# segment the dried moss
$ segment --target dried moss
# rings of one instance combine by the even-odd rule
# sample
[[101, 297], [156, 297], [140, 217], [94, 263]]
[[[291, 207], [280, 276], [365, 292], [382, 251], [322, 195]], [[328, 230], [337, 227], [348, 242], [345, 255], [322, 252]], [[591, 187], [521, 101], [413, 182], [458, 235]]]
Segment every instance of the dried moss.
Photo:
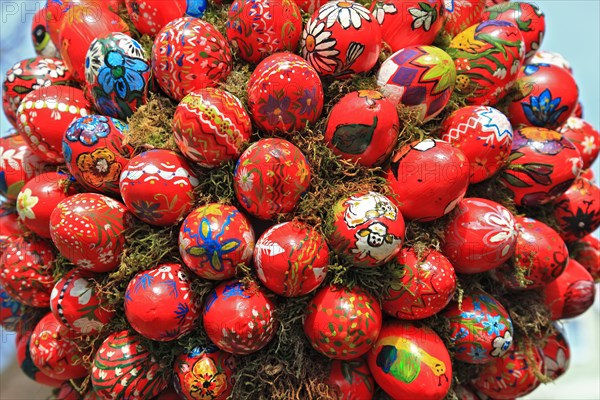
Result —
[[129, 129], [125, 135], [124, 143], [129, 144], [135, 148], [136, 153], [152, 149], [160, 149], [177, 150], [178, 148], [173, 138], [172, 123], [174, 113], [176, 108], [176, 104], [168, 98], [158, 94], [152, 93], [148, 103], [140, 107], [132, 116], [128, 118]]

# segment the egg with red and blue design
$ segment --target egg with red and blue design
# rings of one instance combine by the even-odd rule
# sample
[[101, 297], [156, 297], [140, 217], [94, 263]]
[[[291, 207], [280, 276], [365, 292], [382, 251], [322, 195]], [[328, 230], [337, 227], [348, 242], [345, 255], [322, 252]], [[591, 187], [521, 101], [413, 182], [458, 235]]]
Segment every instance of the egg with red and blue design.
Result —
[[600, 151], [600, 132], [594, 128], [591, 124], [578, 117], [572, 116], [568, 118], [566, 123], [556, 130], [560, 133], [567, 139], [571, 141], [579, 151], [582, 157], [584, 170], [590, 168], [597, 158]]
[[248, 106], [253, 122], [265, 133], [289, 133], [305, 129], [306, 125], [315, 123], [321, 115], [324, 102], [324, 95], [322, 83], [314, 68], [303, 58], [289, 52], [274, 54], [264, 59], [254, 70], [248, 82], [247, 89]]
[[159, 149], [144, 152], [130, 159], [128, 164], [121, 173], [119, 185], [121, 195], [126, 206], [137, 218], [151, 225], [166, 226], [175, 224], [182, 220], [192, 209], [195, 199], [194, 188], [199, 185], [199, 181], [185, 158], [172, 151]]
[[56, 379], [52, 378], [46, 374], [35, 365], [31, 357], [30, 346], [30, 342], [32, 331], [27, 331], [20, 335], [15, 335], [16, 339], [16, 359], [19, 366], [24, 375], [36, 382], [40, 384], [52, 387], [57, 388], [63, 383], [64, 379]]
[[176, 359], [174, 366], [175, 375], [173, 380], [175, 388], [178, 394], [185, 399], [190, 400], [194, 400], [203, 395], [208, 396], [212, 400], [226, 400], [231, 394], [234, 383], [234, 375], [236, 371], [236, 365], [235, 358], [232, 354], [219, 350], [215, 345], [210, 345], [206, 347], [198, 347], [193, 349], [189, 352], [181, 355]]
[[590, 273], [578, 262], [574, 259], [570, 259], [563, 273], [556, 279], [543, 288], [543, 296], [544, 302], [551, 315], [552, 320], [575, 318], [589, 309], [594, 303], [596, 292], [596, 288], [594, 284], [594, 280]]
[[329, 372], [327, 383], [338, 390], [341, 395], [340, 400], [350, 400], [354, 399], [367, 400], [371, 400], [375, 390], [375, 383], [365, 360], [361, 358], [351, 360], [333, 360]]
[[0, 283], [0, 325], [8, 331], [15, 331], [20, 320], [22, 316], [22, 306], [19, 302], [14, 299], [6, 292]]
[[382, 63], [377, 75], [377, 83], [384, 95], [395, 104], [402, 104], [414, 112], [419, 122], [427, 122], [439, 114], [448, 103], [455, 86], [456, 74], [456, 69], [450, 55], [436, 47], [419, 45], [421, 46], [411, 46], [398, 50]]
[[28, 181], [48, 168], [44, 161], [34, 153], [21, 134], [16, 134], [0, 138], [0, 154], [2, 154], [2, 162], [0, 165], [0, 194], [10, 200], [15, 201], [22, 188]]
[[330, 247], [354, 265], [360, 267], [377, 267], [389, 261], [400, 251], [405, 235], [405, 225], [403, 216], [391, 199], [377, 192], [370, 192], [366, 193], [358, 193], [338, 201], [333, 207], [333, 229], [329, 239]]
[[221, 350], [238, 355], [244, 355], [256, 352], [266, 346], [274, 337], [280, 324], [275, 317], [275, 304], [266, 291], [253, 282], [245, 283], [235, 279], [220, 284], [207, 295], [202, 313], [204, 329], [210, 340]]

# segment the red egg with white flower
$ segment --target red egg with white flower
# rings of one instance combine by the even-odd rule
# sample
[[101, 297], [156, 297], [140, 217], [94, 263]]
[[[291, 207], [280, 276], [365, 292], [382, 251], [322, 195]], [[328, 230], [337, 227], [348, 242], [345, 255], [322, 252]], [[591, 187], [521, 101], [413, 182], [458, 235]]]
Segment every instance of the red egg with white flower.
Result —
[[0, 138], [0, 194], [10, 200], [16, 200], [20, 191], [25, 184], [35, 176], [41, 173], [48, 168], [42, 159], [35, 154], [24, 139], [21, 134], [16, 134]]
[[575, 244], [575, 248], [573, 256], [592, 276], [596, 283], [600, 282], [600, 240], [591, 234], [578, 240]]
[[560, 127], [557, 131], [563, 135], [567, 139], [571, 141], [579, 151], [582, 157], [583, 163], [583, 169], [589, 169], [598, 156], [600, 149], [600, 133], [592, 125], [580, 118], [576, 117], [569, 117], [566, 123]]
[[354, 399], [367, 400], [371, 400], [373, 396], [375, 388], [375, 383], [365, 360], [361, 358], [345, 361], [341, 360], [333, 360], [329, 373], [327, 383], [338, 390], [341, 395], [340, 400], [350, 400]]
[[395, 200], [401, 213], [405, 218], [423, 221], [431, 221], [439, 218], [451, 212], [464, 197], [469, 183], [469, 161], [463, 152], [459, 149], [446, 142], [432, 139], [424, 139], [402, 147], [392, 158], [389, 169], [384, 174], [391, 189], [395, 195]]
[[557, 331], [546, 339], [546, 344], [541, 348], [546, 368], [546, 376], [553, 381], [557, 379], [565, 373], [569, 369], [571, 350], [564, 331], [555, 325], [554, 328]]
[[560, 227], [560, 233], [562, 237], [567, 243], [571, 243], [592, 233], [600, 226], [600, 187], [583, 178], [578, 178], [571, 187], [554, 201], [554, 215]]
[[128, 226], [130, 221], [130, 215], [123, 204], [109, 197], [94, 193], [81, 193], [69, 197], [59, 203], [52, 213], [50, 219], [50, 233], [55, 246], [63, 256], [82, 269], [91, 272], [108, 272], [114, 270], [119, 264], [119, 259], [125, 244], [125, 230]]
[[187, 3], [192, 3], [192, 1], [184, 0], [174, 0], [167, 2], [160, 0], [125, 0], [126, 7], [131, 21], [137, 30], [143, 35], [148, 35], [153, 37], [166, 25], [171, 21], [175, 19], [180, 18], [186, 15]]
[[450, 2], [446, 1], [446, 22], [444, 26], [444, 30], [454, 37], [469, 27], [481, 21], [486, 4], [486, 0], [458, 1], [454, 0]]
[[580, 264], [575, 259], [570, 259], [563, 273], [556, 279], [547, 285], [543, 290], [544, 301], [551, 314], [552, 320], [573, 318], [582, 314], [592, 306], [594, 302], [596, 290], [593, 279], [589, 272]]

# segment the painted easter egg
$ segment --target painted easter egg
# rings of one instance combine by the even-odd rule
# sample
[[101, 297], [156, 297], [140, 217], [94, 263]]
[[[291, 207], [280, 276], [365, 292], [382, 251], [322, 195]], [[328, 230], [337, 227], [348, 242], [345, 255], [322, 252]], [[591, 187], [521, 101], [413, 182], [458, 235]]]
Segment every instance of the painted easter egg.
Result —
[[440, 0], [413, 1], [387, 0], [374, 0], [370, 7], [371, 12], [381, 27], [383, 41], [395, 52], [406, 47], [417, 45], [431, 45], [444, 25], [445, 17], [445, 12], [444, 1]]
[[447, 53], [454, 59], [457, 74], [456, 83], [456, 88], [459, 93], [467, 95], [467, 103], [475, 105], [494, 105], [510, 90], [515, 83], [525, 56], [525, 46], [522, 35], [517, 27], [510, 22], [498, 20], [480, 22], [459, 33], [451, 42]]
[[563, 331], [555, 326], [556, 332], [546, 339], [546, 344], [541, 348], [546, 368], [546, 376], [554, 381], [565, 373], [569, 366], [570, 362], [570, 353], [571, 355], [570, 347], [565, 334]]
[[30, 230], [43, 238], [50, 239], [50, 216], [57, 204], [78, 191], [70, 183], [70, 179], [69, 175], [61, 172], [47, 172], [39, 175], [25, 184], [19, 193], [17, 199], [16, 206], [20, 221]]
[[352, 1], [341, 0], [343, 1], [331, 1], [322, 5], [311, 17], [305, 25], [301, 41], [301, 54], [314, 68], [322, 76], [329, 76], [339, 79], [348, 78], [355, 74], [369, 71], [377, 62], [382, 46], [382, 36], [379, 24], [369, 10], [360, 4]]
[[115, 311], [108, 308], [106, 301], [102, 298], [94, 281], [87, 278], [94, 278], [90, 274], [80, 269], [75, 269], [68, 272], [56, 282], [52, 291], [50, 301], [50, 308], [56, 319], [65, 326], [75, 333], [85, 335], [94, 335], [100, 332], [103, 328], [115, 316]]
[[124, 233], [130, 221], [130, 215], [123, 204], [104, 195], [93, 193], [81, 193], [69, 197], [58, 204], [52, 213], [50, 219], [50, 233], [55, 246], [63, 256], [84, 270], [92, 272], [106, 272], [114, 270], [119, 264], [119, 259], [125, 243]]
[[374, 297], [356, 285], [352, 289], [341, 287], [325, 286], [317, 292], [315, 296], [308, 305], [304, 323], [304, 331], [312, 346], [320, 353], [330, 358], [338, 360], [351, 360], [366, 354], [376, 341], [380, 331], [382, 322], [382, 315], [379, 303]]
[[190, 281], [186, 272], [180, 264], [169, 263], [159, 265], [155, 268], [138, 273], [128, 284], [125, 294], [125, 315], [131, 327], [144, 337], [158, 341], [170, 341], [178, 339], [193, 329], [200, 317], [200, 306], [191, 290]]
[[583, 162], [583, 169], [587, 169], [590, 168], [598, 156], [600, 149], [600, 133], [592, 125], [580, 118], [576, 117], [569, 117], [566, 123], [556, 130], [564, 136], [567, 139], [571, 141], [580, 152]]
[[144, 152], [132, 158], [122, 172], [119, 185], [121, 195], [126, 206], [137, 218], [151, 225], [168, 226], [178, 223], [191, 211], [195, 200], [194, 188], [200, 183], [185, 159], [173, 151], [158, 149]]
[[463, 31], [472, 25], [481, 21], [486, 4], [486, 0], [478, 0], [468, 1], [452, 0], [450, 1], [445, 1], [446, 11], [446, 21], [444, 26], [444, 30], [453, 36], [456, 36]]
[[20, 225], [17, 211], [13, 208], [4, 204], [0, 204], [0, 258], [4, 250], [12, 240], [24, 233]]
[[131, 115], [142, 105], [147, 103], [149, 96], [149, 90], [152, 85], [152, 71], [150, 63], [150, 58], [140, 43], [123, 33], [115, 32], [106, 35], [98, 36], [91, 44], [85, 56], [85, 79], [88, 86], [87, 90], [91, 92], [93, 104], [100, 114], [124, 120]]
[[177, 0], [166, 2], [162, 0], [125, 0], [126, 7], [131, 21], [137, 30], [143, 35], [148, 35], [153, 37], [166, 25], [172, 20], [183, 17], [186, 13], [187, 7], [187, 3], [192, 1], [182, 0]]
[[29, 346], [32, 361], [43, 373], [54, 379], [65, 380], [82, 378], [88, 374], [88, 370], [82, 365], [83, 360], [82, 355], [76, 344], [68, 340], [72, 337], [70, 331], [59, 322], [52, 313], [49, 313], [39, 321], [32, 333]]
[[388, 159], [395, 147], [398, 137], [400, 124], [395, 105], [378, 91], [368, 90], [361, 90], [347, 94], [331, 108], [324, 135], [325, 140], [334, 153], [344, 158], [357, 162], [362, 165], [369, 167], [382, 164]]
[[511, 347], [513, 340], [513, 326], [512, 321], [506, 309], [496, 299], [484, 292], [478, 291], [468, 295], [463, 295], [461, 304], [453, 301], [443, 314], [449, 321], [451, 330], [450, 339], [456, 359], [472, 364], [484, 364], [493, 362], [495, 358], [504, 356]]
[[451, 217], [445, 231], [442, 246], [442, 252], [450, 261], [458, 273], [470, 274], [484, 272], [496, 268], [513, 256], [517, 241], [517, 233], [516, 220], [512, 213], [503, 206], [490, 200], [479, 198], [466, 198], [458, 203], [457, 210]]
[[423, 221], [430, 221], [440, 218], [452, 211], [465, 195], [469, 182], [469, 161], [463, 152], [459, 149], [446, 142], [433, 139], [424, 139], [402, 147], [392, 158], [389, 169], [385, 173], [385, 177], [395, 195], [395, 199], [399, 210], [405, 218]]
[[412, 320], [426, 318], [436, 314], [448, 305], [453, 296], [457, 286], [455, 272], [453, 267], [446, 257], [434, 250], [428, 250], [421, 254], [417, 254], [413, 248], [403, 248], [395, 259], [399, 268], [394, 268], [389, 287], [383, 292], [382, 307], [384, 312], [399, 319]]
[[286, 140], [275, 138], [265, 138], [253, 143], [238, 159], [235, 169], [233, 186], [238, 200], [244, 209], [253, 216], [263, 219], [270, 219], [275, 217], [279, 214], [291, 212], [295, 207], [303, 193], [307, 190], [310, 184], [311, 174], [310, 167], [303, 153], [294, 145]]
[[569, 189], [555, 200], [554, 214], [558, 222], [561, 229], [560, 233], [563, 239], [568, 243], [573, 242], [590, 234], [596, 230], [600, 225], [600, 187], [583, 178], [578, 178]]
[[24, 185], [35, 176], [43, 172], [47, 167], [40, 157], [35, 154], [24, 139], [22, 135], [17, 134], [0, 138], [0, 194], [10, 200], [15, 201], [19, 193]]
[[490, 20], [500, 20], [510, 22], [518, 27], [522, 35], [525, 46], [525, 62], [532, 58], [536, 53], [541, 45], [545, 32], [545, 18], [544, 14], [537, 5], [523, 2], [504, 2], [499, 4], [486, 8], [483, 14], [483, 19]]
[[179, 233], [179, 250], [183, 261], [188, 268], [197, 275], [205, 279], [218, 280], [230, 279], [235, 276], [237, 266], [242, 263], [248, 266], [253, 254], [255, 242], [254, 232], [249, 220], [236, 207], [217, 203], [211, 203], [202, 206], [191, 212], [184, 220]]
[[256, 243], [254, 251], [254, 267], [261, 282], [269, 289], [277, 294], [287, 297], [295, 297], [304, 295], [316, 289], [324, 279], [327, 273], [329, 261], [329, 249], [323, 236], [311, 226], [297, 221], [292, 221], [275, 225], [266, 230]]
[[141, 398], [153, 398], [166, 388], [168, 384], [163, 368], [140, 342], [139, 337], [125, 330], [110, 334], [100, 346], [94, 357], [91, 374], [91, 381], [94, 390], [101, 399], [120, 398], [124, 399]]
[[173, 130], [175, 142], [185, 157], [202, 166], [212, 168], [238, 158], [244, 145], [249, 142], [252, 131], [251, 120], [239, 99], [227, 92], [216, 88], [205, 88], [200, 91], [190, 93], [179, 103], [173, 118]]
[[8, 295], [19, 302], [32, 307], [48, 307], [50, 303], [50, 293], [54, 284], [53, 271], [55, 256], [54, 249], [46, 241], [32, 237], [21, 237], [12, 239], [4, 250], [0, 262], [1, 267], [0, 274], [0, 283]]
[[596, 283], [600, 282], [600, 240], [591, 234], [589, 234], [575, 242], [575, 248], [573, 256], [592, 276]]
[[570, 62], [562, 55], [558, 53], [544, 50], [538, 50], [534, 55], [528, 62], [528, 64], [544, 64], [555, 65], [567, 70], [571, 73], [573, 72]]
[[580, 173], [583, 164], [580, 153], [572, 143], [558, 132], [544, 128], [527, 127], [514, 132], [512, 150], [507, 167], [500, 173], [500, 179], [504, 186], [512, 192], [516, 205], [537, 206], [548, 203], [564, 193], [573, 183]]
[[266, 291], [255, 284], [242, 282], [236, 279], [224, 282], [218, 285], [206, 298], [203, 310], [203, 326], [210, 340], [221, 350], [238, 355], [245, 355], [258, 351], [267, 345], [273, 338], [279, 326], [279, 322], [274, 316], [275, 304], [267, 295]]
[[54, 379], [47, 375], [34, 364], [31, 357], [30, 346], [30, 342], [32, 331], [27, 331], [22, 335], [16, 335], [16, 360], [23, 374], [32, 380], [40, 384], [56, 388], [60, 387], [63, 381], [62, 379]]
[[326, 1], [328, 0], [295, 0], [296, 3], [302, 11], [311, 15], [323, 5], [328, 2]]
[[100, 192], [111, 195], [119, 195], [119, 175], [127, 165], [134, 151], [132, 146], [123, 142], [129, 129], [128, 125], [114, 118], [97, 115], [92, 115], [76, 119], [65, 132], [62, 143], [63, 155], [70, 173], [87, 190]]
[[13, 126], [17, 127], [17, 112], [20, 104], [26, 95], [34, 90], [54, 85], [65, 85], [70, 84], [72, 78], [70, 73], [64, 63], [60, 59], [41, 56], [25, 59], [14, 64], [7, 72], [3, 84], [3, 108], [5, 116]]
[[550, 311], [553, 320], [573, 318], [582, 314], [592, 306], [594, 302], [596, 290], [593, 279], [589, 272], [574, 259], [570, 259], [563, 273], [556, 279], [547, 285], [543, 290], [543, 294], [546, 306]]
[[329, 373], [327, 382], [330, 386], [335, 387], [341, 396], [339, 400], [350, 400], [354, 399], [367, 400], [371, 400], [375, 389], [375, 384], [368, 367], [366, 361], [361, 358], [351, 360], [333, 360]]
[[389, 261], [400, 251], [405, 235], [405, 225], [403, 216], [394, 202], [384, 195], [374, 192], [356, 194], [338, 201], [333, 208], [333, 231], [329, 239], [330, 247], [354, 265], [360, 267], [376, 267]]
[[235, 357], [212, 345], [204, 348], [193, 348], [189, 353], [184, 353], [176, 359], [174, 366], [175, 376], [173, 380], [177, 393], [183, 398], [189, 400], [195, 400], [203, 397], [207, 399], [216, 400], [226, 400], [231, 393], [234, 382], [234, 374], [236, 371]]
[[324, 102], [323, 88], [320, 79], [315, 70], [307, 61], [292, 53], [286, 52], [272, 55], [262, 61], [253, 72], [248, 83], [248, 107], [254, 123], [265, 133], [283, 132], [288, 133], [304, 129], [306, 125], [315, 123], [321, 114]]
[[493, 399], [504, 400], [510, 400], [524, 396], [537, 388], [541, 384], [536, 375], [536, 371], [543, 374], [545, 371], [545, 367], [541, 351], [530, 342], [526, 342], [519, 346], [515, 346], [507, 353], [503, 356], [484, 366], [479, 375], [471, 383], [474, 388], [485, 395]]
[[443, 399], [449, 390], [452, 379], [452, 366], [449, 354], [443, 342], [437, 334], [427, 326], [418, 327], [408, 322], [402, 321], [390, 320], [383, 325], [379, 336], [367, 357], [370, 370], [377, 384], [394, 400], [407, 399], [439, 400]]
[[[562, 274], [569, 259], [569, 253], [566, 245], [558, 233], [547, 225], [537, 220], [526, 217], [516, 217], [518, 234], [514, 255], [508, 264], [493, 270], [492, 274], [505, 286], [512, 289], [527, 289], [542, 288]], [[522, 283], [516, 279], [516, 271], [521, 271], [524, 279]]]
[[294, 0], [275, 1], [271, 0], [262, 0], [258, 8], [255, 0], [234, 0], [229, 11], [226, 26], [226, 32], [228, 41], [242, 59], [250, 63], [256, 64], [268, 56], [278, 52], [289, 51], [293, 52], [297, 49], [303, 27], [300, 9]]
[[420, 122], [427, 122], [439, 114], [448, 103], [455, 86], [456, 74], [456, 69], [452, 60], [448, 54], [437, 47], [419, 45], [421, 46], [410, 46], [397, 51], [382, 63], [377, 75], [377, 83], [381, 88], [381, 92], [395, 104], [399, 103], [409, 108], [415, 115]]
[[17, 115], [18, 120], [17, 125], [20, 133], [30, 147], [33, 153], [45, 162], [56, 164], [65, 163], [62, 151], [62, 139], [65, 132], [73, 120], [91, 114], [92, 107], [85, 98], [82, 90], [73, 87], [61, 86], [50, 86], [40, 89], [34, 90], [25, 97], [18, 108]]
[[22, 316], [22, 306], [19, 302], [14, 299], [6, 292], [0, 283], [0, 326], [8, 331], [15, 331], [20, 320]]
[[42, 7], [37, 11], [32, 20], [31, 29], [31, 37], [36, 53], [41, 56], [48, 57], [53, 57], [57, 58], [60, 57], [60, 53], [56, 45], [51, 38], [47, 28], [46, 17], [47, 11], [46, 7]]
[[200, 90], [206, 87], [213, 87], [225, 80], [231, 71], [232, 65], [231, 51], [227, 42], [214, 26], [203, 20], [190, 17], [184, 17], [170, 21], [155, 37], [152, 53], [152, 69], [157, 82], [162, 90], [170, 97], [179, 101], [190, 92]]
[[578, 102], [579, 90], [575, 79], [569, 72], [562, 68], [554, 65], [540, 64], [530, 64], [521, 69], [516, 82], [517, 94], [508, 107], [508, 115], [513, 126], [523, 125], [544, 127], [554, 129], [565, 123], [572, 114]]
[[470, 164], [470, 175], [469, 180], [471, 184], [480, 182], [489, 178], [498, 172], [505, 164], [510, 154], [513, 137], [513, 130], [507, 117], [495, 108], [484, 106], [467, 106], [457, 110], [448, 116], [443, 122], [440, 138], [458, 148], [465, 154]]

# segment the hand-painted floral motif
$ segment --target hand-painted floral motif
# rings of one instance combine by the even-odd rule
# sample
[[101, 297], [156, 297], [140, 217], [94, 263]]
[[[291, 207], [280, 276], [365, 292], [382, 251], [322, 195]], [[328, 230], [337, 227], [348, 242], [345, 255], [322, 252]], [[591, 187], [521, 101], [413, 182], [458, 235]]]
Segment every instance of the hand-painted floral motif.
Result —
[[6, 137], [0, 138], [0, 194], [10, 200], [16, 200], [23, 186], [31, 179], [35, 176], [43, 172], [45, 165], [39, 157], [35, 155], [21, 135], [12, 135]]
[[14, 299], [6, 292], [0, 283], [0, 324], [5, 330], [9, 331], [13, 331], [17, 329], [17, 325], [21, 318], [21, 312], [22, 306], [19, 302]]
[[446, 12], [446, 22], [444, 26], [444, 30], [454, 36], [456, 36], [474, 24], [476, 24], [482, 20], [482, 16], [486, 5], [486, 0], [444, 0]]
[[131, 21], [140, 33], [154, 37], [163, 27], [176, 18], [180, 18], [187, 14], [188, 15], [197, 18], [201, 18], [206, 7], [206, 0], [173, 0], [166, 2], [159, 0], [126, 0], [125, 2]]
[[555, 205], [554, 214], [560, 226], [560, 233], [562, 237], [567, 243], [571, 243], [592, 233], [600, 226], [600, 189], [598, 186], [584, 178], [578, 178], [563, 194], [556, 198]]
[[588, 169], [595, 161], [600, 151], [600, 133], [592, 125], [580, 118], [576, 117], [570, 117], [565, 124], [560, 127], [557, 131], [563, 135], [567, 139], [573, 143], [580, 152], [583, 162], [583, 170]]
[[544, 363], [546, 367], [546, 376], [552, 380], [555, 380], [564, 374], [568, 368], [570, 363], [570, 347], [563, 330], [559, 328], [555, 325], [556, 332], [548, 338], [545, 345], [542, 349], [544, 359]]

